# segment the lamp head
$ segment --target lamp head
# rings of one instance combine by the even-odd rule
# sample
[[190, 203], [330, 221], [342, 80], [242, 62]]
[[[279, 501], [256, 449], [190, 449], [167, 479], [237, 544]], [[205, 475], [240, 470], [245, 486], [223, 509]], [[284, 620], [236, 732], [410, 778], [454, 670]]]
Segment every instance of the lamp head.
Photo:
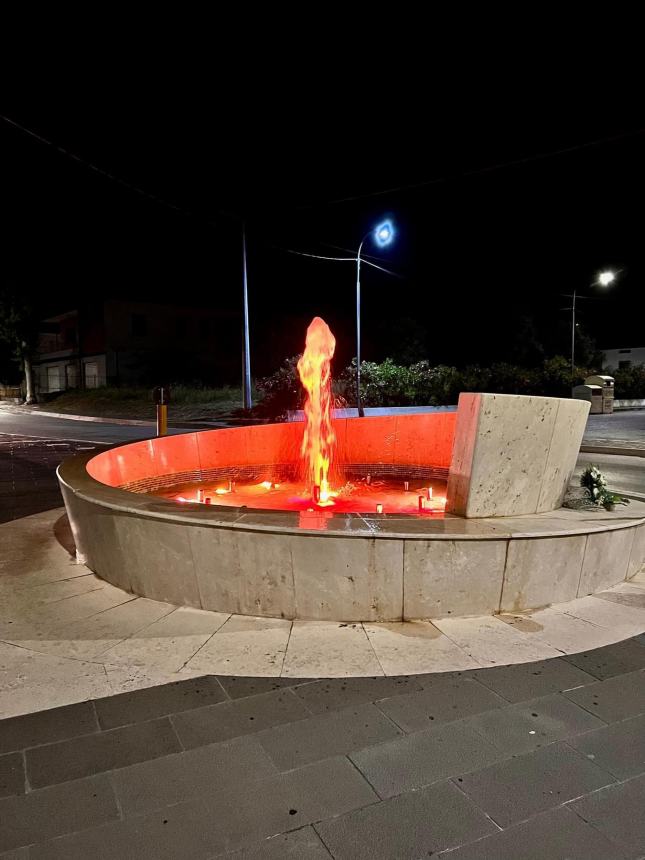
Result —
[[386, 220], [379, 224], [374, 231], [374, 240], [379, 247], [384, 247], [388, 245], [392, 242], [394, 235], [394, 229], [390, 220]]

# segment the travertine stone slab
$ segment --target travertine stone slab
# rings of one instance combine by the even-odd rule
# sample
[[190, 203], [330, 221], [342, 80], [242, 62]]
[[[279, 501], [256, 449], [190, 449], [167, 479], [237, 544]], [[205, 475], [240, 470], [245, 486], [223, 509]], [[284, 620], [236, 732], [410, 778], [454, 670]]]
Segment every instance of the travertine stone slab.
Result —
[[520, 539], [509, 541], [508, 553], [500, 608], [502, 612], [513, 612], [528, 608], [535, 608], [574, 599], [577, 594], [587, 537], [582, 536], [546, 538], [538, 540]]

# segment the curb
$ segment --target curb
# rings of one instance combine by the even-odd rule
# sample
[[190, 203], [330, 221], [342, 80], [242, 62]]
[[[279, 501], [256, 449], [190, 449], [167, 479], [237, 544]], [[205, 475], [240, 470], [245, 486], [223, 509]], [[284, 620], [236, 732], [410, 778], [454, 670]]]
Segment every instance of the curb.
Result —
[[604, 446], [602, 445], [582, 445], [580, 449], [580, 453], [602, 454], [624, 456], [641, 457], [645, 457], [645, 448]]
[[137, 426], [155, 426], [157, 422], [143, 420], [110, 418], [76, 415], [72, 414], [52, 412], [41, 410], [33, 410], [26, 407], [16, 406], [12, 406], [9, 410], [3, 410], [14, 414], [37, 415], [45, 417], [55, 418], [96, 423], [102, 423]]

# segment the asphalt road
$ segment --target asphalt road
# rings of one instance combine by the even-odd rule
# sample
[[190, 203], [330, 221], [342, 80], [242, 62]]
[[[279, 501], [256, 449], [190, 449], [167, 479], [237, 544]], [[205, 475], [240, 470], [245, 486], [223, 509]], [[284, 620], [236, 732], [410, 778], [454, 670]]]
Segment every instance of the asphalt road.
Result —
[[645, 445], [645, 410], [629, 410], [614, 413], [610, 415], [589, 415], [584, 441], [618, 440], [633, 441]]

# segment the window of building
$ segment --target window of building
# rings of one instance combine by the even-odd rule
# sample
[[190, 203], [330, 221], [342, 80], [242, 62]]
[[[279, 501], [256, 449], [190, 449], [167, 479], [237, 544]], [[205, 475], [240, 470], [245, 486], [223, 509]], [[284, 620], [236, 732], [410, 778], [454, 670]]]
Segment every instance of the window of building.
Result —
[[74, 364], [68, 364], [65, 369], [66, 375], [66, 388], [77, 388], [77, 366]]
[[47, 367], [47, 377], [48, 391], [51, 392], [58, 391], [62, 389], [61, 380], [60, 367], [57, 365]]
[[146, 336], [148, 332], [147, 319], [143, 314], [135, 314], [137, 313], [131, 315], [131, 330], [133, 336], [141, 337]]
[[98, 388], [98, 366], [96, 362], [87, 362], [84, 364], [85, 384], [85, 388]]
[[630, 367], [633, 363], [629, 360], [620, 360], [618, 364], [619, 369], [624, 369]]
[[630, 349], [621, 349], [617, 351], [620, 353], [618, 354], [627, 354], [631, 353], [632, 350]]

